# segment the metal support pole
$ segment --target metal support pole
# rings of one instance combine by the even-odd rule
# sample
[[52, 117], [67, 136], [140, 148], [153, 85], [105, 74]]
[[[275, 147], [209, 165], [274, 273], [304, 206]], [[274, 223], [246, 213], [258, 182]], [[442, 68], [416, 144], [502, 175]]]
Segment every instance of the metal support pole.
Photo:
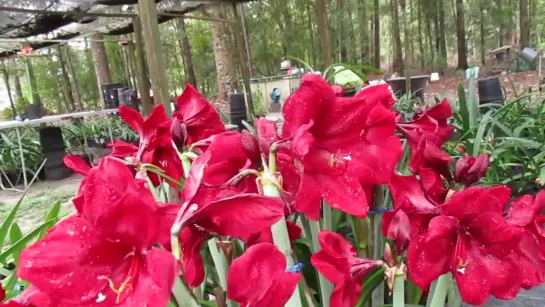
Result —
[[20, 132], [18, 127], [15, 127], [18, 140], [19, 149], [20, 153], [21, 162], [23, 174], [24, 186], [24, 190], [28, 189], [27, 188], [27, 183], [26, 170], [24, 157], [22, 148], [22, 144], [21, 139]]
[[133, 27], [135, 35], [135, 44], [136, 48], [135, 52], [137, 72], [137, 80], [142, 81], [138, 85], [138, 90], [140, 93], [140, 97], [143, 109], [143, 114], [148, 115], [151, 111], [153, 103], [149, 92], [150, 86], [150, 82], [149, 77], [147, 73], [143, 42], [142, 33], [142, 28], [141, 23], [138, 17], [134, 17], [133, 20]]
[[250, 88], [250, 77], [248, 69], [247, 64], [244, 58], [245, 51], [244, 50], [244, 44], [242, 34], [241, 18], [237, 7], [237, 3], [234, 2], [232, 3], [235, 22], [235, 40], [237, 51], [239, 58], [239, 62], [241, 69], [245, 91], [245, 96], [247, 104], [247, 109], [252, 121], [255, 117], [255, 114], [252, 96]]

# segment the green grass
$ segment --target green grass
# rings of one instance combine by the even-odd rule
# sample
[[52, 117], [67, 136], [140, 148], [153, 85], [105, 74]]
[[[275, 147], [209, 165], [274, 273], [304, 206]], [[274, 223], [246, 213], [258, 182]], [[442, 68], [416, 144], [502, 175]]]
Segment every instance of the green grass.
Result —
[[[60, 200], [63, 203], [68, 203], [77, 193], [77, 188], [62, 188], [51, 191], [40, 191], [26, 196], [23, 200], [16, 216], [16, 221], [21, 226], [23, 233], [42, 223], [49, 210], [53, 204]], [[0, 202], [0, 221], [4, 221], [15, 204], [5, 204]], [[70, 204], [61, 206], [61, 215], [70, 212], [74, 207]]]

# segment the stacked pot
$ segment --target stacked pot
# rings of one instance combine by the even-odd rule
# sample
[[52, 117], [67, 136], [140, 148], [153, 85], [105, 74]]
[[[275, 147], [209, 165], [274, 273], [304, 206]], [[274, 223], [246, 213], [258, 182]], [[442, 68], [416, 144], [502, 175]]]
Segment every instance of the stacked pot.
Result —
[[72, 171], [63, 164], [63, 159], [66, 155], [65, 145], [63, 139], [61, 127], [44, 127], [39, 130], [40, 140], [43, 155], [47, 160], [44, 166], [45, 180], [57, 180], [69, 177]]

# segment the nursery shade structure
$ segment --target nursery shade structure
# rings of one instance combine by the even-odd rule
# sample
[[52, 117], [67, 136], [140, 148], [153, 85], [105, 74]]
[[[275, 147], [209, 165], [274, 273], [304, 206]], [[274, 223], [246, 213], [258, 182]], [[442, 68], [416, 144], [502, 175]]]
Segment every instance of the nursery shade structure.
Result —
[[[16, 55], [21, 49], [21, 39], [28, 40], [30, 46], [35, 50], [58, 43], [50, 40], [65, 40], [98, 32], [109, 35], [119, 35], [133, 32], [132, 19], [138, 15], [137, 0], [0, 0], [0, 58]], [[214, 3], [223, 2], [248, 2], [239, 0], [227, 1], [210, 0], [198, 1], [164, 0], [155, 0], [157, 10], [158, 24], [182, 16], [188, 18], [206, 19], [206, 17], [192, 17], [186, 14]]]

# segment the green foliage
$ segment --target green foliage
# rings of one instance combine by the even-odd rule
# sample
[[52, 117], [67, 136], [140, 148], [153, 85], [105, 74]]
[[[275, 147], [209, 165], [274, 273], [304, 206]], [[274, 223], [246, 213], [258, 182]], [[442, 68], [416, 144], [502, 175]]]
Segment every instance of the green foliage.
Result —
[[[3, 130], [0, 133], [0, 166], [4, 172], [8, 172], [22, 169], [18, 138], [15, 129]], [[42, 158], [41, 147], [37, 133], [33, 128], [19, 128], [21, 133], [21, 140], [22, 152], [25, 158], [25, 168], [32, 173], [34, 173], [42, 162]]]

